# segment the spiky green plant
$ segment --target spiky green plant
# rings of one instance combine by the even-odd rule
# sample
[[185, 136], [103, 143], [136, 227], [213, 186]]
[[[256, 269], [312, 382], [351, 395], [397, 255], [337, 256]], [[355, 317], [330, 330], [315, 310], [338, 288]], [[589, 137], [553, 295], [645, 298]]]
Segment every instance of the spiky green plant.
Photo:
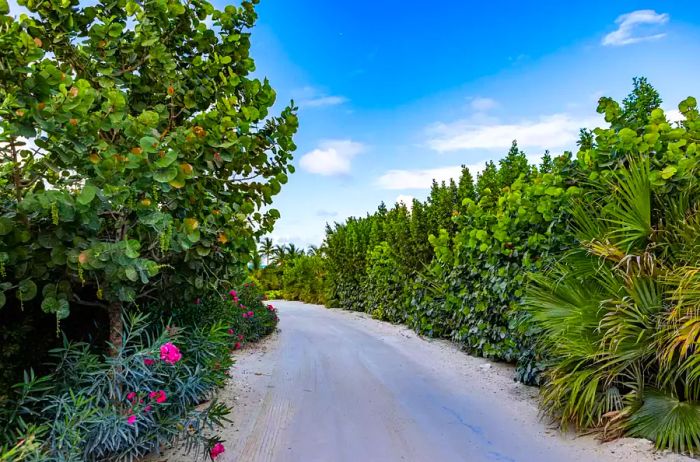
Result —
[[565, 425], [573, 424], [576, 428], [598, 428], [614, 434], [624, 433], [649, 438], [660, 448], [693, 453], [700, 449], [700, 294], [700, 160], [695, 142], [700, 138], [700, 125], [695, 100], [690, 98], [678, 106], [687, 119], [676, 126], [668, 123], [661, 109], [652, 110], [646, 125], [620, 128], [619, 112], [611, 101], [605, 101], [606, 119], [616, 128], [596, 130], [596, 142], [578, 153], [586, 191], [572, 207], [573, 229], [579, 244], [545, 274], [533, 275], [526, 302], [533, 321], [542, 332], [541, 346], [550, 360], [541, 394], [544, 410]]

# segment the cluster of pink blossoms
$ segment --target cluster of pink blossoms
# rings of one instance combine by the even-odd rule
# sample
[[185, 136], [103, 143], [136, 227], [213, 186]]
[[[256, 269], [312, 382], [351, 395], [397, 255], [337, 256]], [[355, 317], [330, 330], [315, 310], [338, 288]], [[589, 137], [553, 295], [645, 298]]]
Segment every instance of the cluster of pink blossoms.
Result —
[[235, 303], [238, 303], [239, 301], [239, 299], [236, 291], [232, 289], [233, 290], [230, 290], [229, 294], [232, 298]]
[[[132, 406], [129, 410], [129, 414], [127, 418], [127, 423], [132, 425], [137, 421], [137, 416], [134, 412], [133, 406], [143, 403], [143, 398], [139, 398], [137, 392], [131, 391], [126, 396], [127, 400], [131, 402]], [[166, 402], [167, 396], [164, 390], [159, 390], [157, 391], [151, 391], [148, 395], [149, 399], [153, 402], [160, 404]], [[150, 403], [143, 408], [144, 412], [149, 412], [154, 408]]]
[[210, 455], [212, 459], [216, 458], [221, 454], [225, 452], [225, 448], [223, 444], [219, 442], [214, 445], [210, 450]]
[[181, 360], [182, 356], [179, 350], [175, 345], [170, 342], [165, 342], [160, 348], [160, 359], [165, 362], [169, 364], [174, 364]]
[[249, 311], [246, 313], [242, 313], [242, 317], [245, 318], [252, 318], [254, 316], [254, 312], [253, 311]]
[[276, 310], [273, 305], [269, 304], [267, 306], [268, 311], [273, 312], [273, 314]]

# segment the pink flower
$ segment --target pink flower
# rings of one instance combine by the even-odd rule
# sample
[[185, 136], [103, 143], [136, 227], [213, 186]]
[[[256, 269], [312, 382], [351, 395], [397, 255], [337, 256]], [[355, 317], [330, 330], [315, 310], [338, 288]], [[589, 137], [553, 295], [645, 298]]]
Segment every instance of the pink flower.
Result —
[[127, 422], [129, 425], [133, 425], [136, 421], [137, 417], [133, 414], [132, 414], [127, 417]]
[[236, 298], [237, 296], [237, 292], [233, 289], [229, 291], [229, 295], [233, 298]]
[[248, 318], [248, 317], [247, 313], [242, 313], [242, 317], [244, 318]]
[[126, 397], [129, 401], [134, 401], [136, 397], [136, 393], [132, 391], [133, 392], [128, 393]]
[[248, 311], [248, 317], [252, 318], [254, 316], [254, 312], [252, 311]]
[[144, 361], [144, 365], [148, 366], [152, 366], [155, 362], [156, 361], [150, 358], [144, 358], [143, 363]]
[[243, 334], [239, 334], [238, 337], [238, 339], [242, 341], [244, 339], [244, 335]]
[[267, 308], [270, 310], [274, 310], [274, 309], [273, 305], [269, 304], [268, 303]]
[[147, 405], [144, 409], [145, 412], [150, 412], [152, 410], [152, 406], [151, 405]]
[[164, 361], [169, 364], [174, 364], [181, 360], [182, 356], [178, 348], [170, 342], [167, 342], [160, 347], [160, 358]]
[[235, 331], [234, 333], [233, 329], [228, 329], [228, 334], [230, 335], [234, 335]]
[[221, 454], [225, 452], [225, 448], [223, 444], [219, 442], [220, 443], [217, 443], [211, 448], [210, 453], [211, 458], [214, 459], [220, 455]]
[[194, 302], [197, 305], [201, 304], [201, 300], [200, 298], [196, 298]]
[[236, 342], [234, 348], [236, 350], [240, 349], [241, 348], [241, 344], [240, 342]]
[[155, 399], [156, 402], [160, 404], [166, 401], [168, 399], [164, 390], [160, 390], [158, 391], [153, 391], [149, 393], [149, 398], [151, 399]]

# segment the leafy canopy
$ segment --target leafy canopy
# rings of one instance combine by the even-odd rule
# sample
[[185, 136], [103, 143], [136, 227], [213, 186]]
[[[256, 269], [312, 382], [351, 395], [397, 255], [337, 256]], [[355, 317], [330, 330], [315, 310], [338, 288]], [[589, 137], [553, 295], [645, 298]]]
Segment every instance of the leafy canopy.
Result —
[[0, 287], [0, 306], [10, 298], [24, 302], [40, 298], [44, 310], [64, 319], [69, 313], [70, 303], [132, 302], [145, 297], [167, 297], [170, 289], [178, 286], [178, 295], [210, 285], [215, 288], [228, 279], [255, 248], [256, 239], [270, 230], [280, 213], [267, 207], [293, 170], [291, 163], [297, 120], [294, 107], [284, 108], [279, 116], [270, 113], [276, 94], [268, 82], [248, 77], [255, 65], [250, 55], [250, 30], [256, 19], [253, 0], [218, 10], [205, 0], [132, 1], [120, 0], [84, 6], [77, 0], [19, 0], [32, 13], [15, 18], [8, 16], [7, 2], [0, 0], [0, 215], [0, 263], [5, 282]]

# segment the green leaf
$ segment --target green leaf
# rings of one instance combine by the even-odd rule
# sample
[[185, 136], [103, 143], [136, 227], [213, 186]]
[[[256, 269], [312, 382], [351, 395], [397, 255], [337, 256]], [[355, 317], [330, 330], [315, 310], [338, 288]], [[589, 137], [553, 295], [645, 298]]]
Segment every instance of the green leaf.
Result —
[[154, 180], [159, 182], [166, 183], [171, 181], [177, 177], [178, 173], [178, 169], [176, 165], [171, 165], [170, 167], [156, 171], [153, 175]]
[[661, 175], [663, 179], [668, 179], [675, 175], [677, 171], [677, 167], [672, 165], [669, 165], [662, 170]]
[[125, 255], [130, 258], [134, 259], [139, 257], [140, 244], [139, 241], [131, 239], [125, 242]]
[[192, 243], [197, 243], [200, 239], [200, 232], [198, 229], [194, 231], [187, 234], [187, 239]]
[[94, 198], [98, 190], [96, 187], [91, 184], [86, 184], [77, 199], [77, 202], [82, 205], [86, 205], [90, 203]]
[[22, 301], [27, 301], [31, 300], [36, 296], [38, 288], [35, 282], [30, 279], [24, 279], [19, 283], [17, 293], [17, 298]]
[[130, 266], [125, 268], [125, 274], [127, 278], [128, 279], [133, 282], [135, 282], [139, 279], [138, 274], [135, 268]]
[[6, 235], [10, 233], [13, 229], [14, 225], [13, 221], [9, 218], [5, 217], [0, 217], [0, 235]]
[[163, 168], [167, 167], [177, 160], [178, 156], [176, 151], [170, 150], [165, 153], [165, 155], [154, 162], [156, 166]]
[[9, 5], [7, 1], [8, 0], [0, 0], [0, 15], [7, 15], [9, 12]]
[[0, 291], [0, 308], [2, 308], [6, 303], [6, 296], [4, 292], [5, 291]]
[[145, 153], [151, 153], [156, 152], [159, 145], [159, 141], [157, 138], [150, 136], [145, 136], [140, 139], [139, 144], [142, 149]]

